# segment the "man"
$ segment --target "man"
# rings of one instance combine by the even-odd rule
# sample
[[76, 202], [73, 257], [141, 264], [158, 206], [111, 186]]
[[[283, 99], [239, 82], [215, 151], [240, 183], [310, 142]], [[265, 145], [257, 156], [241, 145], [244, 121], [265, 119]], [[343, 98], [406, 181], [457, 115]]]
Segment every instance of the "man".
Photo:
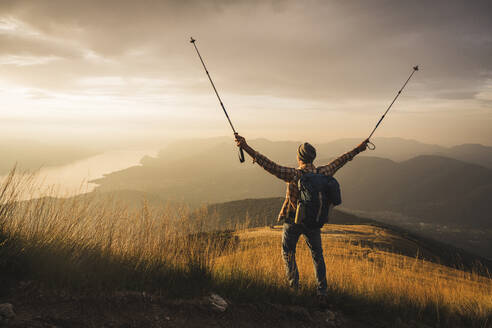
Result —
[[253, 164], [255, 162], [269, 172], [287, 183], [286, 197], [278, 217], [279, 222], [284, 221], [282, 241], [282, 253], [285, 264], [286, 272], [290, 286], [296, 291], [299, 287], [299, 274], [295, 258], [296, 246], [301, 233], [305, 236], [306, 242], [311, 252], [317, 281], [317, 293], [320, 298], [325, 298], [327, 292], [326, 269], [323, 254], [320, 229], [309, 229], [301, 224], [295, 224], [294, 220], [299, 194], [297, 183], [298, 179], [305, 173], [309, 172], [322, 174], [331, 176], [339, 169], [358, 154], [366, 149], [369, 140], [363, 141], [359, 146], [335, 159], [327, 165], [316, 168], [313, 164], [316, 154], [315, 148], [307, 142], [299, 146], [297, 153], [298, 168], [292, 168], [281, 166], [270, 160], [265, 156], [256, 151], [248, 145], [244, 137], [236, 134], [236, 140], [237, 146], [243, 148], [243, 150], [253, 158]]

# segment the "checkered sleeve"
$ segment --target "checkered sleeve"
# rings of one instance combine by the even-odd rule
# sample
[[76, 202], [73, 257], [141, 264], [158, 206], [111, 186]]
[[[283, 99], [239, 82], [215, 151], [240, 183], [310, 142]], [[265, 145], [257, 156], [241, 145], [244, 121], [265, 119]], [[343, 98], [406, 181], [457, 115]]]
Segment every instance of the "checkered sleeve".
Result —
[[328, 164], [324, 166], [319, 166], [318, 168], [318, 172], [322, 174], [329, 175], [333, 175], [342, 167], [349, 161], [351, 161], [355, 156], [361, 152], [361, 148], [357, 147], [352, 150], [342, 155], [334, 160]]
[[263, 168], [268, 172], [272, 174], [286, 182], [290, 182], [297, 179], [298, 171], [294, 168], [287, 167], [279, 165], [258, 152], [255, 153], [253, 157], [253, 162], [255, 162]]

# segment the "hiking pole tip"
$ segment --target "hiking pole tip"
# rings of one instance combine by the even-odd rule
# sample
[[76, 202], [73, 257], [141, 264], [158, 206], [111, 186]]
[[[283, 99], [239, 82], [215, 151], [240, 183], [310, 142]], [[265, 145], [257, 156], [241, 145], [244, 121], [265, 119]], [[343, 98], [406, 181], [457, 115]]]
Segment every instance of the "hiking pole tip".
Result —
[[192, 38], [194, 37], [190, 37], [190, 43], [195, 43], [196, 40], [194, 39]]
[[413, 67], [414, 71], [418, 71], [419, 69], [419, 65], [417, 65]]

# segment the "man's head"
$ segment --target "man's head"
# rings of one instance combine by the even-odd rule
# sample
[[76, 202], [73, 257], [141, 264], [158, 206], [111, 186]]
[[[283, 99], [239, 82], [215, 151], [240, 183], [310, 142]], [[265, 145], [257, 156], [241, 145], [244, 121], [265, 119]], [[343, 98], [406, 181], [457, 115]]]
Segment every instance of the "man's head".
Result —
[[316, 151], [314, 147], [310, 144], [306, 142], [305, 142], [298, 147], [297, 156], [299, 161], [305, 164], [308, 164], [313, 162], [316, 156]]

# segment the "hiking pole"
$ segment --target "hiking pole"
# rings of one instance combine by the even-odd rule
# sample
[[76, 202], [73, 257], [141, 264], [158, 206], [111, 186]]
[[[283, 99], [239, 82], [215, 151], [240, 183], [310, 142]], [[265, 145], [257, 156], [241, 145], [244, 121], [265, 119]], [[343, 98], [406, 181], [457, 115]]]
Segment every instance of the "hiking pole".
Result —
[[[418, 65], [413, 67], [413, 71], [412, 72], [402, 87], [398, 92], [393, 100], [385, 112], [379, 120], [376, 125], [367, 139], [368, 140], [370, 139], [390, 109], [405, 87], [415, 72], [419, 70], [419, 69]], [[367, 149], [374, 150], [376, 147], [372, 142], [368, 141], [368, 145]]]
[[[196, 51], [203, 66], [208, 77], [217, 97], [225, 115], [233, 131], [234, 135], [238, 134], [234, 128], [234, 127], [231, 121], [223, 103], [221, 99], [213, 82], [204, 62], [197, 48], [196, 44], [196, 40], [191, 37], [190, 40], [190, 44], [191, 42], [194, 46]], [[243, 149], [239, 147], [239, 160], [242, 164], [245, 161]]]

